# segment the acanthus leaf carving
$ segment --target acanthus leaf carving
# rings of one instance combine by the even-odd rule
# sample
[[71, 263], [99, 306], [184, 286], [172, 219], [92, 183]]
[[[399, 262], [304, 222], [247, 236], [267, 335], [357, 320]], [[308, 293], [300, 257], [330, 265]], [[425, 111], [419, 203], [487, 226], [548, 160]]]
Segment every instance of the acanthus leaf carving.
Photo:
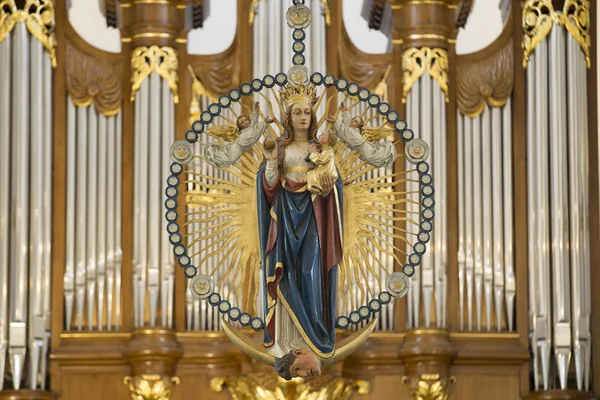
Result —
[[74, 104], [81, 107], [87, 107], [93, 102], [97, 111], [106, 116], [111, 116], [117, 114], [121, 108], [122, 100], [121, 78], [122, 74], [122, 63], [96, 57], [89, 52], [81, 49], [68, 38], [66, 42], [66, 79], [68, 92]]

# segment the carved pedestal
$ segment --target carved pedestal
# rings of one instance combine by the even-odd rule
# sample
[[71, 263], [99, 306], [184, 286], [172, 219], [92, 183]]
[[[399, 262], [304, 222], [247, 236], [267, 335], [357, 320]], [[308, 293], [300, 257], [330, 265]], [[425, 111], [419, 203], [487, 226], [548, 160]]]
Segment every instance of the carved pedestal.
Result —
[[450, 341], [449, 332], [444, 330], [426, 329], [415, 329], [407, 332], [404, 345], [400, 352], [400, 357], [406, 366], [406, 375], [403, 379], [404, 383], [409, 384], [414, 398], [421, 400], [446, 400], [448, 396], [448, 386], [455, 379], [449, 376], [450, 366], [457, 353]]
[[588, 400], [593, 397], [588, 393], [574, 390], [549, 390], [547, 391], [540, 391], [531, 393], [527, 398], [529, 400]]
[[54, 400], [59, 398], [57, 394], [45, 391], [33, 390], [4, 390], [0, 392], [0, 400]]
[[179, 380], [175, 375], [177, 364], [183, 353], [182, 346], [176, 339], [175, 332], [162, 329], [144, 329], [133, 332], [124, 355], [131, 368], [131, 376], [125, 377], [124, 383], [128, 385], [132, 400], [170, 400], [173, 385], [179, 384]]

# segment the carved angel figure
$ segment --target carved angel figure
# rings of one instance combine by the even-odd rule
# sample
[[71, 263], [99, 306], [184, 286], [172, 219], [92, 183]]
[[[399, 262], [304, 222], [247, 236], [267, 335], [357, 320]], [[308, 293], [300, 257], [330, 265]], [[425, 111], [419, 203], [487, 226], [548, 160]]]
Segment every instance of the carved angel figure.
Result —
[[330, 115], [327, 118], [328, 121], [334, 123], [333, 127], [341, 139], [348, 144], [351, 149], [355, 150], [360, 154], [360, 158], [375, 166], [380, 167], [392, 164], [396, 158], [396, 150], [394, 146], [391, 142], [385, 141], [378, 143], [373, 143], [367, 140], [366, 135], [362, 135], [364, 128], [364, 122], [361, 117], [356, 117], [352, 120], [344, 102], [340, 107], [342, 117], [341, 121]]
[[267, 123], [274, 122], [270, 117], [260, 121], [259, 111], [260, 111], [258, 102], [256, 102], [251, 116], [243, 114], [238, 117], [236, 122], [237, 128], [231, 125], [214, 127], [209, 130], [214, 136], [223, 138], [229, 142], [225, 144], [217, 143], [212, 143], [207, 146], [204, 151], [204, 155], [207, 161], [212, 165], [218, 167], [226, 167], [231, 165], [237, 161], [245, 151], [252, 147], [263, 135], [267, 127]]

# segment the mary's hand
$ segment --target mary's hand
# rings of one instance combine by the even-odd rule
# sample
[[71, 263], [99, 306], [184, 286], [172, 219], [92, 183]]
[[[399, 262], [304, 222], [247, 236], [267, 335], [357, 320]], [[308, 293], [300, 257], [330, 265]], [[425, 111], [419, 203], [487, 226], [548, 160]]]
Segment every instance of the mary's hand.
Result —
[[276, 145], [269, 149], [264, 145], [263, 146], [263, 152], [265, 159], [269, 161], [273, 161], [277, 159], [278, 153], [278, 149], [277, 145]]
[[330, 122], [335, 123], [337, 120], [334, 116], [330, 115], [329, 114], [326, 118], [327, 121]]
[[331, 176], [327, 175], [323, 176], [321, 184], [322, 188], [322, 196], [326, 196], [329, 195], [333, 187], [334, 183], [334, 182]]

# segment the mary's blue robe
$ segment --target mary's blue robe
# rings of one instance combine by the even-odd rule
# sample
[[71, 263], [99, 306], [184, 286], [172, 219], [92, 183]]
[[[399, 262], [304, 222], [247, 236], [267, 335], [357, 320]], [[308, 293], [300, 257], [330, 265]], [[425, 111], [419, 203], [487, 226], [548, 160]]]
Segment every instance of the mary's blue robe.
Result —
[[324, 197], [310, 193], [304, 184], [282, 179], [269, 188], [264, 177], [266, 163], [262, 163], [258, 173], [257, 187], [259, 227], [264, 284], [266, 288], [264, 296], [265, 312], [265, 333], [264, 344], [268, 347], [273, 345], [275, 337], [275, 306], [277, 301], [281, 301], [289, 313], [299, 332], [312, 351], [319, 356], [325, 358], [332, 356], [335, 348], [335, 330], [337, 286], [337, 265], [342, 257], [342, 235], [341, 228], [342, 214], [342, 181], [338, 179], [329, 195]]

